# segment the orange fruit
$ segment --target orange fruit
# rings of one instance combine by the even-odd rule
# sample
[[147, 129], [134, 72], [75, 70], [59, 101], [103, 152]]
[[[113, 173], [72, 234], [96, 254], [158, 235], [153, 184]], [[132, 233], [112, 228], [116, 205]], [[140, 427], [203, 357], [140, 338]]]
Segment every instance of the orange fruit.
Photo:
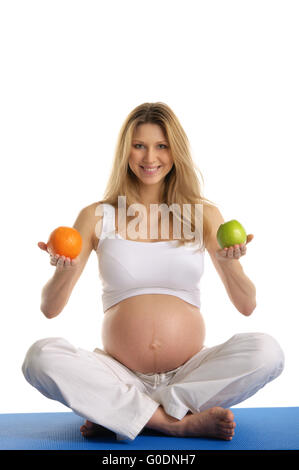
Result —
[[82, 247], [82, 238], [79, 232], [75, 229], [71, 227], [61, 226], [51, 232], [47, 245], [53, 253], [62, 256], [68, 257], [72, 259], [77, 257], [81, 251]]

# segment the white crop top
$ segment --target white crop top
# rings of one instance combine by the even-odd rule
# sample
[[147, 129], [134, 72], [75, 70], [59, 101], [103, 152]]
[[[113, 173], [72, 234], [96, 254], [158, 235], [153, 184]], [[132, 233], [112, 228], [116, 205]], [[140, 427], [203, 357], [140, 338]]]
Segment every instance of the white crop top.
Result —
[[115, 230], [115, 207], [109, 204], [102, 204], [104, 217], [103, 218], [102, 231], [96, 251], [98, 257], [99, 275], [102, 282], [102, 299], [104, 312], [113, 305], [128, 297], [144, 294], [164, 294], [176, 296], [193, 305], [200, 307], [200, 295], [199, 282], [202, 276], [204, 268], [204, 251], [199, 251], [198, 246], [193, 243], [178, 246], [178, 240], [151, 242], [142, 242], [123, 239]]

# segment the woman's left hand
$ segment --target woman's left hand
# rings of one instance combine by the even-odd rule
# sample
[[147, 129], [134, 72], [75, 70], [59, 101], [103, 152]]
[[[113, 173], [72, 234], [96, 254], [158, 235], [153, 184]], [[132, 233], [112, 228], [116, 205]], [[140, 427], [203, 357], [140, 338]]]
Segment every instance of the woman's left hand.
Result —
[[241, 244], [237, 244], [229, 247], [226, 247], [223, 249], [218, 250], [216, 253], [217, 258], [222, 259], [226, 259], [224, 258], [231, 259], [238, 259], [242, 256], [246, 254], [247, 249], [246, 245], [250, 242], [251, 242], [255, 235], [251, 234], [247, 236], [247, 238], [246, 243]]

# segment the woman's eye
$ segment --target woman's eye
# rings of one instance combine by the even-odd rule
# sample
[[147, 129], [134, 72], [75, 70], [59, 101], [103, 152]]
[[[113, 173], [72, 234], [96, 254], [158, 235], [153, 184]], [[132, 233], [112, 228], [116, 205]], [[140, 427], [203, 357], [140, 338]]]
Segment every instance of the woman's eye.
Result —
[[[141, 144], [135, 144], [134, 148], [135, 147], [136, 148], [140, 148], [137, 146], [144, 146]], [[160, 148], [161, 146], [166, 148], [168, 147], [164, 144], [159, 144]]]

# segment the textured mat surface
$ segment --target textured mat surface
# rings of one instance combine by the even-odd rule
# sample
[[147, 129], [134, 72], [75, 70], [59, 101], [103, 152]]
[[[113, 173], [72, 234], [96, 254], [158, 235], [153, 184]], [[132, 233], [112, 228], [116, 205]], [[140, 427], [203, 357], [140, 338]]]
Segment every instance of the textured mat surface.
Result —
[[236, 426], [235, 435], [231, 441], [223, 441], [214, 439], [194, 438], [179, 438], [171, 437], [155, 431], [145, 429], [138, 435], [134, 441], [117, 441], [114, 433], [108, 430], [104, 430], [102, 435], [87, 439], [82, 437], [79, 429], [85, 420], [72, 412], [52, 413], [34, 413], [0, 414], [0, 450], [94, 450], [103, 449], [116, 450], [153, 449], [158, 450], [162, 449], [215, 450], [299, 450], [299, 407], [279, 407], [277, 408], [231, 408], [235, 416]]

